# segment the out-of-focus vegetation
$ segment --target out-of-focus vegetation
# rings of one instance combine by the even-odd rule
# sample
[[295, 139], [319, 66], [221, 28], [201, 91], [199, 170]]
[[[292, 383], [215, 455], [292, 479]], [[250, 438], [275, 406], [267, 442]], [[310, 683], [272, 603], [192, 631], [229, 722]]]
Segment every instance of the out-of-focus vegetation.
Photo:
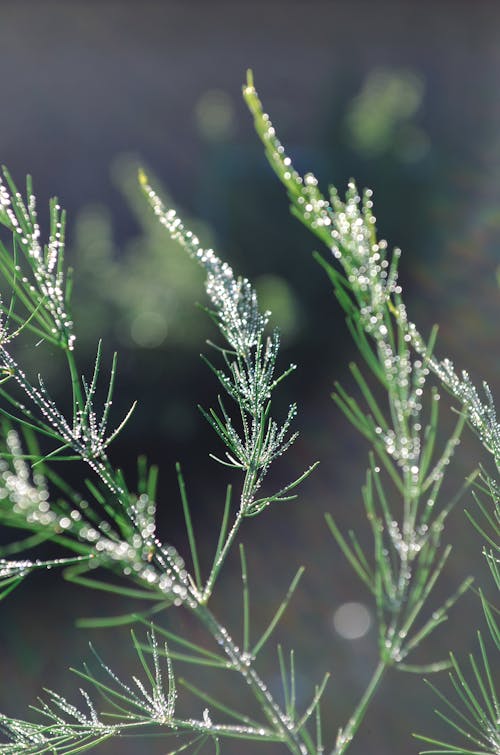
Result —
[[[99, 332], [105, 327], [104, 338], [126, 349], [167, 349], [182, 348], [185, 343], [190, 348], [203, 337], [203, 318], [199, 318], [193, 306], [187, 303], [199, 300], [202, 272], [192, 267], [154, 220], [139, 193], [137, 182], [138, 162], [131, 157], [121, 156], [111, 168], [112, 178], [134, 219], [137, 229], [135, 236], [121, 245], [116, 239], [116, 230], [110, 212], [102, 205], [84, 207], [78, 215], [74, 227], [72, 255], [79, 284], [75, 292], [75, 307], [78, 314], [85, 314], [79, 336], [92, 349]], [[195, 221], [196, 232], [211, 242], [211, 232], [207, 226]], [[167, 193], [163, 190], [164, 201], [171, 206]]]
[[[199, 297], [201, 274], [180, 254], [176, 244], [166, 237], [145, 206], [137, 186], [138, 160], [125, 155], [117, 159], [112, 168], [112, 176], [136, 222], [138, 231], [135, 237], [120, 247], [115, 238], [115, 231], [109, 210], [100, 205], [83, 208], [76, 220], [72, 253], [80, 288], [75, 294], [75, 309], [86, 315], [79, 336], [92, 349], [103, 325], [112, 342], [116, 342], [126, 349], [160, 349], [191, 348], [200, 342], [206, 332], [206, 324], [191, 303]], [[289, 285], [283, 278], [273, 275], [262, 275], [257, 282], [259, 296], [265, 307], [272, 305], [274, 319], [286, 337], [291, 338], [298, 325], [295, 301]], [[207, 245], [213, 244], [213, 233], [208, 225], [193, 218], [191, 223]], [[162, 195], [167, 206], [174, 205], [164, 189]]]
[[345, 123], [348, 141], [361, 155], [368, 158], [393, 153], [403, 162], [416, 162], [425, 155], [430, 145], [424, 130], [417, 124], [416, 119], [422, 104], [425, 92], [425, 85], [421, 77], [415, 72], [409, 69], [385, 68], [374, 68], [368, 73], [358, 94], [352, 100], [346, 114]]

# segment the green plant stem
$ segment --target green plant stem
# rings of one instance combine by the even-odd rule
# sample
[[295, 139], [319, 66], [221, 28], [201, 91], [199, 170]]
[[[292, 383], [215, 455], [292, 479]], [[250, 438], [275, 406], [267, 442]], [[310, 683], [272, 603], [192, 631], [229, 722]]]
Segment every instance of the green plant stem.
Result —
[[240, 508], [225, 542], [216, 559], [215, 560], [203, 591], [202, 602], [206, 603], [212, 592], [216, 580], [221, 568], [238, 532], [244, 517], [242, 510]]
[[347, 750], [364, 718], [367, 708], [376, 692], [383, 676], [388, 667], [387, 661], [380, 660], [376, 667], [371, 679], [353, 714], [351, 716], [345, 728], [340, 730], [335, 748], [331, 755], [343, 755]]
[[244, 518], [245, 513], [252, 498], [253, 488], [255, 484], [256, 475], [255, 471], [249, 469], [246, 473], [243, 484], [240, 502], [240, 507], [232, 527], [223, 546], [217, 556], [214, 562], [209, 576], [202, 594], [202, 602], [206, 604], [211, 594], [217, 577], [228, 553], [232, 546]]
[[78, 410], [83, 409], [83, 399], [79, 376], [73, 352], [68, 349], [65, 349], [65, 353], [69, 368], [71, 379], [73, 399], [73, 410], [74, 418], [76, 419]]
[[294, 722], [284, 713], [276, 702], [265, 684], [251, 665], [253, 659], [237, 647], [225, 628], [221, 626], [210, 610], [204, 605], [197, 604], [192, 610], [195, 615], [223, 649], [229, 659], [232, 666], [247, 682], [254, 696], [260, 705], [266, 717], [283, 742], [294, 755], [308, 755], [308, 751], [296, 730]]

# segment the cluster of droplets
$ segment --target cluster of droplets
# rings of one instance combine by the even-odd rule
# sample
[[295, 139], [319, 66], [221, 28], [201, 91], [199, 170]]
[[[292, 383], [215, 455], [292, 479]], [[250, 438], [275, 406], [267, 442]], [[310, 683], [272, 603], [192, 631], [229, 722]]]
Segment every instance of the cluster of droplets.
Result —
[[224, 422], [223, 429], [207, 414], [207, 418], [229, 449], [226, 453], [226, 461], [222, 461], [212, 456], [223, 463], [252, 473], [251, 485], [247, 486], [243, 492], [241, 503], [244, 513], [250, 515], [256, 512], [253, 505], [256, 492], [258, 492], [272, 462], [283, 454], [292, 444], [296, 440], [298, 433], [289, 434], [290, 427], [297, 411], [296, 405], [292, 404], [285, 420], [280, 426], [273, 418], [268, 418], [266, 424], [262, 414], [251, 415], [250, 420], [242, 413], [242, 424], [243, 430], [241, 434], [234, 428], [232, 420], [221, 404], [221, 410]]
[[80, 502], [81, 510], [51, 501], [45, 477], [37, 471], [32, 472], [23, 457], [23, 451], [18, 433], [11, 429], [5, 434], [5, 442], [10, 458], [0, 459], [0, 506], [7, 509], [5, 513], [8, 519], [19, 518], [22, 525], [27, 524], [34, 529], [46, 529], [58, 533], [69, 533], [93, 546], [105, 537], [104, 533], [109, 526], [104, 521], [99, 529], [87, 522], [83, 513], [88, 506], [84, 500]]
[[[133, 685], [123, 682], [116, 673], [98, 658], [102, 670], [111, 680], [106, 686], [108, 699], [112, 701], [116, 698], [119, 702], [119, 713], [115, 717], [118, 721], [112, 724], [103, 722], [89, 694], [85, 690], [80, 689], [86, 708], [81, 709], [53, 690], [47, 690], [48, 700], [40, 700], [38, 710], [49, 722], [44, 724], [34, 724], [0, 716], [0, 727], [12, 742], [0, 746], [2, 753], [34, 752], [34, 745], [41, 747], [35, 752], [59, 751], [58, 745], [68, 747], [70, 743], [74, 746], [96, 744], [104, 737], [120, 735], [124, 729], [131, 726], [155, 724], [176, 728], [175, 709], [177, 694], [175, 679], [167, 646], [161, 649], [166, 658], [168, 683], [165, 689], [160, 660], [160, 651], [155, 635], [151, 632], [148, 636], [148, 648], [152, 656], [153, 669], [148, 674], [150, 688], [138, 677], [132, 677]], [[95, 677], [86, 673], [87, 678], [99, 691], [103, 684]]]
[[[25, 394], [38, 408], [51, 427], [55, 431], [62, 442], [73, 449], [103, 480], [107, 481], [105, 466], [95, 454], [96, 449], [100, 451], [100, 445], [96, 445], [94, 438], [85, 431], [78, 420], [71, 426], [56, 405], [46, 389], [43, 381], [39, 375], [39, 387], [33, 386], [22, 369], [11, 355], [4, 347], [0, 345], [0, 357], [1, 369], [11, 377], [21, 388]], [[17, 406], [26, 416], [31, 417], [31, 412], [18, 402]], [[114, 492], [118, 492], [117, 488]]]
[[168, 681], [168, 690], [165, 691], [162, 675], [159, 656], [158, 645], [155, 634], [151, 632], [149, 639], [153, 660], [155, 676], [151, 694], [147, 693], [145, 689], [134, 679], [143, 693], [143, 699], [149, 703], [152, 719], [162, 723], [168, 723], [173, 721], [175, 713], [175, 707], [177, 696], [177, 692], [171, 660], [166, 643], [164, 646], [164, 653], [166, 658]]
[[[106, 436], [109, 412], [112, 403], [110, 391], [104, 406], [103, 414], [99, 420], [94, 409], [93, 399], [96, 387], [96, 372], [90, 388], [83, 382], [87, 394], [85, 406], [77, 410], [71, 423], [64, 416], [48, 393], [42, 378], [38, 377], [39, 387], [32, 385], [23, 370], [5, 347], [0, 345], [0, 369], [17, 383], [26, 395], [40, 411], [65, 447], [73, 449], [83, 461], [87, 463], [114, 493], [123, 493], [121, 489], [107, 472], [105, 451], [107, 447], [125, 425], [135, 407], [134, 403], [122, 422], [113, 432]], [[17, 408], [31, 420], [33, 414], [23, 404], [16, 402]]]
[[[98, 529], [90, 525], [79, 530], [80, 538], [94, 544], [96, 553], [104, 563], [114, 562], [120, 565], [120, 570], [124, 575], [140, 582], [166, 596], [176, 607], [185, 604], [196, 607], [197, 595], [192, 585], [183, 560], [173, 546], [163, 544], [149, 533], [150, 526], [145, 530], [135, 531], [124, 540], [114, 536], [104, 521]], [[104, 534], [109, 530], [109, 535]]]
[[7, 579], [13, 577], [25, 577], [31, 572], [37, 569], [50, 569], [56, 567], [61, 567], [77, 561], [82, 561], [87, 559], [87, 557], [72, 559], [56, 559], [45, 561], [39, 559], [31, 560], [27, 559], [17, 560], [0, 559], [0, 579]]
[[395, 351], [387, 336], [383, 336], [377, 340], [379, 360], [387, 386], [391, 403], [392, 427], [376, 427], [375, 432], [383, 441], [386, 453], [394, 460], [411, 483], [415, 493], [418, 493], [419, 473], [419, 463], [422, 447], [421, 435], [422, 431], [421, 416], [423, 407], [422, 400], [428, 369], [419, 359], [413, 359], [406, 345]]
[[[375, 233], [376, 219], [372, 212], [372, 190], [366, 189], [361, 199], [354, 181], [349, 182], [345, 200], [341, 200], [335, 187], [330, 190], [330, 202], [320, 192], [317, 179], [311, 172], [302, 177], [294, 167], [276, 133], [268, 114], [262, 112], [262, 107], [252, 84], [244, 88], [244, 95], [250, 108], [254, 115], [256, 128], [263, 141], [271, 164], [287, 188], [294, 207], [295, 214], [322, 239], [342, 265], [357, 301], [365, 329], [375, 336], [378, 330], [383, 337], [387, 334], [384, 315], [389, 301], [401, 293], [397, 277], [397, 262], [400, 255], [400, 249], [394, 249], [391, 263], [387, 257], [387, 243], [383, 240], [377, 241]], [[402, 307], [401, 317], [406, 317], [404, 306], [400, 301], [392, 307]]]
[[396, 552], [406, 561], [411, 561], [418, 555], [428, 539], [429, 533], [429, 528], [427, 524], [423, 523], [411, 529], [411, 532], [407, 533], [402, 532], [399, 524], [396, 520], [392, 520], [387, 528], [389, 537]]
[[20, 560], [12, 560], [0, 559], [0, 579], [20, 576], [23, 577], [29, 573], [34, 568], [36, 564], [28, 559]]
[[[248, 356], [237, 354], [235, 359], [229, 363], [229, 375], [220, 370], [216, 371], [218, 378], [228, 394], [251, 416], [258, 417], [269, 398], [276, 383], [274, 372], [280, 344], [278, 331], [274, 331], [271, 336], [264, 341], [260, 335], [255, 346]], [[295, 369], [295, 365], [291, 365], [290, 369]]]
[[204, 708], [201, 719], [191, 718], [187, 720], [189, 727], [194, 731], [205, 732], [210, 733], [211, 737], [218, 741], [218, 736], [230, 736], [234, 737], [254, 740], [259, 737], [276, 739], [274, 733], [263, 727], [256, 727], [240, 725], [213, 723], [209, 709]]
[[393, 624], [388, 630], [383, 645], [382, 656], [395, 663], [399, 663], [403, 660], [407, 653], [402, 649], [404, 640], [406, 639], [407, 633], [403, 630], [398, 631]]
[[0, 459], [0, 501], [8, 503], [12, 508], [14, 514], [21, 516], [30, 524], [37, 524], [44, 527], [52, 525], [58, 519], [48, 503], [49, 493], [44, 476], [36, 472], [32, 476], [29, 468], [22, 456], [22, 449], [18, 434], [13, 430], [9, 430], [6, 434], [5, 438], [7, 449], [12, 459]]
[[[10, 459], [0, 459], [0, 507], [5, 509], [9, 520], [18, 519], [22, 527], [25, 523], [35, 530], [46, 529], [56, 533], [70, 535], [90, 546], [95, 565], [112, 563], [119, 565], [123, 574], [134, 578], [165, 595], [176, 605], [187, 603], [193, 607], [196, 603], [196, 595], [182, 559], [174, 547], [162, 544], [155, 536], [155, 504], [143, 493], [133, 500], [128, 510], [133, 527], [132, 532], [123, 540], [108, 521], [96, 519], [90, 504], [82, 499], [78, 499], [78, 505], [72, 507], [61, 501], [51, 501], [46, 481], [43, 475], [36, 472], [32, 475], [29, 466], [23, 458], [23, 451], [18, 434], [13, 430], [8, 430], [5, 439]], [[32, 562], [26, 562], [26, 569], [34, 568]], [[6, 564], [5, 569], [12, 568], [12, 561]]]
[[[35, 752], [37, 753], [42, 752], [52, 744], [49, 737], [46, 733], [46, 726], [17, 719], [12, 719], [0, 713], [0, 731], [9, 739], [9, 743], [1, 743], [1, 749], [2, 755], [20, 755], [24, 752], [31, 753]], [[57, 734], [55, 740], [60, 739]]]
[[146, 493], [142, 493], [129, 505], [129, 515], [134, 526], [134, 530], [129, 547], [134, 551], [134, 558], [130, 559], [131, 563], [124, 568], [124, 573], [128, 575], [133, 574], [150, 586], [154, 587], [171, 599], [174, 604], [178, 606], [185, 604], [193, 608], [197, 605], [199, 596], [185, 567], [184, 561], [174, 546], [162, 544], [156, 536], [156, 525], [155, 521], [156, 505]]
[[348, 184], [345, 201], [341, 200], [335, 188], [330, 190], [330, 202], [325, 209], [331, 217], [331, 249], [335, 258], [340, 261], [357, 302], [364, 329], [376, 338], [384, 340], [388, 334], [385, 318], [388, 303], [401, 292], [397, 277], [397, 263], [400, 256], [400, 249], [394, 249], [391, 264], [387, 257], [387, 243], [384, 239], [377, 241], [375, 234], [375, 217], [372, 213], [372, 190], [366, 189], [361, 199], [354, 181]]
[[122, 421], [116, 429], [107, 435], [108, 422], [111, 409], [116, 368], [116, 353], [113, 360], [107, 395], [100, 419], [98, 418], [94, 403], [101, 361], [101, 346], [99, 342], [95, 363], [93, 376], [90, 385], [82, 378], [85, 394], [85, 405], [77, 410], [74, 417], [72, 433], [74, 439], [83, 442], [85, 449], [84, 460], [105, 459], [105, 451], [127, 422], [135, 408], [137, 402], [134, 402]]
[[51, 690], [46, 691], [50, 699], [50, 705], [43, 700], [39, 700], [39, 711], [48, 721], [41, 724], [0, 716], [0, 729], [10, 742], [0, 744], [0, 751], [5, 755], [20, 755], [24, 752], [31, 755], [48, 752], [65, 752], [69, 742], [78, 749], [97, 744], [104, 738], [120, 733], [120, 725], [105, 723], [100, 720], [89, 696], [83, 689], [79, 689], [88, 710], [83, 711], [73, 705], [62, 696]]
[[[376, 480], [375, 489], [379, 502], [381, 515], [374, 515], [374, 502], [367, 510], [375, 536], [377, 567], [380, 583], [376, 591], [379, 613], [386, 618], [379, 626], [382, 657], [390, 663], [400, 663], [419, 642], [418, 631], [409, 641], [407, 636], [424, 607], [425, 599], [445, 564], [451, 548], [440, 549], [440, 541], [445, 519], [450, 510], [450, 505], [441, 507], [439, 513], [433, 515], [433, 509], [442, 479], [442, 467], [449, 462], [457, 442], [458, 433], [450, 439], [442, 455], [426, 479], [431, 491], [425, 501], [422, 497], [424, 492], [419, 479], [419, 466], [410, 468], [411, 480], [404, 503], [400, 522], [390, 510], [381, 480]], [[446, 608], [451, 606], [456, 597], [428, 619], [429, 632], [444, 617]], [[380, 475], [380, 468], [374, 465], [372, 472], [374, 479]]]
[[52, 720], [51, 731], [52, 736], [61, 734], [70, 735], [75, 724], [80, 736], [83, 729], [88, 734], [105, 733], [110, 734], [117, 731], [117, 727], [102, 723], [100, 720], [94, 705], [87, 692], [81, 688], [80, 692], [86, 704], [87, 710], [81, 710], [76, 706], [70, 703], [66, 698], [54, 691], [48, 690], [51, 705], [43, 700], [40, 701], [40, 711], [48, 718]]
[[4, 169], [4, 174], [7, 184], [0, 178], [0, 222], [10, 229], [28, 261], [33, 274], [35, 285], [23, 273], [20, 265], [15, 266], [16, 283], [21, 283], [32, 295], [39, 291], [39, 304], [49, 315], [52, 321], [48, 335], [60, 342], [63, 347], [73, 351], [75, 339], [72, 320], [68, 310], [68, 301], [65, 276], [63, 268], [65, 224], [64, 213], [55, 199], [50, 202], [50, 231], [48, 243], [42, 248], [40, 241], [41, 234], [36, 211], [36, 198], [29, 188], [26, 204], [14, 185], [8, 173]]
[[[161, 200], [147, 183], [145, 176], [141, 175], [141, 181], [147, 197], [157, 217], [173, 239], [178, 241], [192, 258], [207, 271], [206, 290], [215, 311], [220, 329], [233, 352], [225, 352], [227, 372], [211, 366], [226, 391], [240, 408], [242, 427], [240, 431], [236, 430], [221, 401], [221, 418], [213, 412], [204, 414], [227, 446], [225, 464], [243, 469], [249, 476], [242, 495], [241, 506], [246, 514], [257, 513], [252, 504], [272, 461], [283, 454], [295, 440], [296, 434], [289, 435], [290, 425], [296, 413], [296, 406], [292, 405], [284, 422], [280, 425], [268, 415], [268, 405], [273, 389], [284, 376], [275, 377], [275, 368], [279, 347], [279, 336], [276, 330], [268, 339], [263, 335], [270, 313], [259, 311], [256, 292], [247, 279], [235, 278], [231, 267], [217, 257], [212, 249], [204, 249], [195, 235], [185, 227], [175, 211], [166, 209]], [[292, 364], [286, 374], [296, 366]]]
[[165, 725], [172, 724], [174, 719], [177, 694], [175, 679], [170, 656], [166, 644], [161, 651], [166, 659], [166, 666], [168, 683], [165, 689], [160, 659], [160, 651], [155, 634], [151, 631], [148, 635], [148, 649], [152, 657], [153, 667], [153, 673], [148, 674], [151, 689], [148, 690], [142, 680], [136, 676], [132, 677], [135, 688], [121, 680], [114, 671], [99, 659], [103, 671], [109, 676], [116, 686], [116, 690], [124, 701], [130, 706], [125, 717], [127, 720], [140, 719]]
[[[478, 435], [483, 445], [493, 456], [498, 469], [500, 469], [500, 426], [492, 393], [488, 383], [483, 382], [484, 397], [482, 398], [466, 370], [462, 371], [460, 375], [456, 373], [453, 362], [449, 359], [440, 360], [430, 356], [427, 360], [429, 367], [448, 390], [461, 404], [470, 423]], [[411, 336], [416, 349], [425, 354], [425, 343], [412, 323], [410, 329]]]
[[96, 567], [100, 564], [109, 565], [113, 563], [117, 564], [121, 573], [164, 595], [176, 606], [186, 604], [193, 608], [197, 605], [198, 596], [183, 561], [175, 547], [163, 544], [147, 531], [134, 531], [125, 540], [119, 537], [107, 522], [101, 522], [97, 527], [86, 521], [78, 530], [78, 538], [92, 545], [96, 558]]
[[220, 406], [223, 423], [216, 420], [213, 415], [205, 413], [206, 418], [222, 438], [227, 448], [224, 464], [228, 463], [243, 470], [253, 472], [252, 486], [246, 487], [242, 499], [242, 506], [247, 514], [253, 513], [252, 502], [264, 479], [272, 462], [284, 453], [296, 439], [297, 433], [289, 434], [291, 423], [296, 415], [297, 409], [295, 404], [290, 405], [287, 416], [280, 425], [268, 414], [268, 407], [273, 389], [285, 374], [295, 369], [295, 365], [290, 365], [288, 372], [275, 379], [275, 368], [279, 347], [279, 334], [275, 331], [270, 338], [267, 338], [264, 345], [260, 334], [253, 349], [246, 355], [237, 354], [233, 360], [226, 359], [228, 371], [212, 368], [226, 392], [230, 395], [240, 408], [241, 422], [241, 431], [235, 428], [221, 401]]
[[[0, 506], [10, 508], [8, 512], [34, 528], [45, 528], [58, 532], [71, 532], [79, 538], [93, 544], [103, 535], [86, 522], [81, 512], [77, 508], [60, 507], [49, 500], [49, 492], [45, 477], [39, 472], [32, 472], [23, 457], [23, 451], [18, 433], [11, 429], [4, 435], [9, 458], [0, 459]], [[88, 504], [82, 500], [81, 504], [83, 511]]]
[[[388, 454], [407, 470], [417, 464], [420, 452], [419, 423], [418, 418], [422, 407], [421, 399], [428, 368], [419, 360], [412, 360], [408, 349], [410, 337], [405, 337], [403, 348], [395, 349], [387, 316], [390, 312], [400, 328], [406, 330], [407, 316], [405, 306], [400, 296], [402, 291], [398, 281], [397, 268], [401, 251], [396, 248], [389, 260], [386, 240], [377, 240], [373, 212], [372, 191], [368, 188], [361, 197], [354, 182], [350, 182], [343, 201], [334, 187], [330, 190], [330, 202], [321, 194], [316, 177], [311, 172], [302, 177], [294, 168], [279, 139], [268, 115], [263, 113], [255, 90], [251, 84], [244, 89], [244, 94], [256, 120], [256, 127], [265, 145], [271, 164], [287, 187], [295, 212], [303, 222], [317, 234], [330, 249], [343, 268], [353, 300], [347, 313], [360, 321], [364, 331], [374, 339], [385, 378], [391, 390], [395, 412], [395, 428], [386, 432], [379, 428]], [[407, 419], [412, 419], [412, 428], [407, 430]]]
[[[0, 345], [6, 345], [15, 338], [19, 331], [9, 332], [9, 325], [8, 318], [4, 318], [4, 304], [1, 294], [0, 297]], [[6, 378], [9, 375], [5, 375]]]
[[145, 545], [152, 548], [155, 539], [156, 525], [156, 503], [145, 493], [141, 493], [129, 507], [129, 514], [133, 522], [136, 529]]
[[288, 435], [291, 424], [297, 413], [297, 406], [293, 403], [289, 409], [287, 417], [280, 427], [273, 419], [269, 419], [263, 443], [258, 450], [258, 455], [255, 454], [256, 442], [260, 432], [260, 425], [256, 420], [252, 420], [252, 430], [250, 442], [247, 441], [242, 458], [247, 469], [251, 469], [253, 464], [258, 470], [258, 474], [252, 487], [243, 503], [248, 514], [257, 513], [252, 500], [259, 489], [265, 477], [272, 462], [284, 454], [294, 442], [298, 436], [297, 432]]
[[247, 278], [236, 278], [230, 266], [220, 260], [212, 249], [203, 249], [197, 236], [186, 228], [174, 209], [167, 210], [158, 196], [146, 182], [144, 177], [143, 183], [149, 201], [160, 222], [167, 230], [172, 238], [180, 243], [190, 256], [197, 261], [206, 272], [206, 291], [216, 311], [221, 330], [234, 351], [240, 355], [247, 355], [261, 337], [269, 318], [269, 312], [260, 313], [256, 293]]

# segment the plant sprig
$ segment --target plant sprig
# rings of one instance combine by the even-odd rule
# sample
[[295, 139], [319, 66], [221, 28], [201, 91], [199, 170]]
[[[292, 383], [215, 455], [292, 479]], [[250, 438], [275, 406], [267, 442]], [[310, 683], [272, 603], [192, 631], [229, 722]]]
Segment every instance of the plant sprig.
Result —
[[[207, 271], [207, 291], [214, 309], [210, 313], [228, 344], [222, 350], [223, 369], [210, 365], [223, 388], [238, 407], [242, 426], [239, 431], [219, 398], [220, 412], [204, 412], [228, 450], [225, 464], [242, 469], [243, 481], [237, 510], [230, 525], [231, 491], [228, 487], [220, 535], [209, 576], [203, 581], [187, 491], [179, 464], [177, 472], [193, 567], [191, 575], [174, 546], [162, 543], [156, 533], [156, 469], [139, 459], [137, 492], [131, 492], [122, 472], [111, 467], [105, 452], [118, 431], [106, 434], [116, 372], [115, 356], [102, 416], [94, 409], [103, 350], [99, 343], [91, 381], [79, 377], [72, 344], [60, 337], [57, 342], [68, 361], [73, 401], [73, 423], [64, 417], [50, 397], [41, 377], [35, 389], [7, 348], [8, 336], [0, 346], [5, 369], [35, 406], [27, 409], [12, 392], [8, 381], [0, 393], [18, 414], [4, 409], [6, 450], [1, 461], [7, 486], [0, 500], [0, 508], [5, 524], [33, 532], [35, 539], [23, 541], [35, 546], [41, 536], [82, 554], [67, 563], [65, 578], [81, 586], [146, 602], [149, 606], [124, 615], [84, 621], [86, 625], [112, 626], [150, 621], [151, 634], [147, 643], [133, 642], [151, 690], [136, 678], [134, 689], [101, 663], [114, 685], [106, 685], [86, 669], [81, 676], [98, 690], [116, 711], [106, 721], [86, 692], [82, 692], [87, 710], [81, 710], [53, 690], [37, 709], [49, 722], [41, 725], [3, 716], [1, 725], [10, 742], [1, 752], [80, 752], [133, 727], [155, 726], [178, 739], [184, 731], [188, 737], [175, 751], [212, 740], [218, 752], [220, 739], [229, 737], [281, 742], [295, 755], [312, 755], [317, 751], [308, 729], [309, 719], [315, 715], [317, 736], [321, 738], [319, 704], [327, 680], [318, 686], [306, 711], [299, 712], [294, 705], [283, 711], [255, 669], [255, 659], [280, 619], [298, 583], [298, 574], [262, 637], [250, 648], [250, 616], [246, 559], [241, 555], [244, 585], [243, 648], [206, 606], [226, 557], [244, 518], [256, 515], [273, 502], [289, 501], [296, 496], [291, 491], [312, 472], [312, 467], [277, 492], [263, 495], [260, 489], [271, 464], [288, 449], [297, 436], [288, 430], [297, 410], [293, 404], [282, 424], [271, 416], [271, 395], [293, 366], [277, 377], [275, 369], [279, 345], [279, 334], [264, 335], [269, 315], [259, 310], [255, 292], [248, 280], [235, 277], [230, 267], [209, 250], [204, 250], [171, 210], [165, 210], [143, 178], [143, 188], [158, 217], [168, 230]], [[236, 711], [236, 723], [217, 723], [206, 708], [200, 720], [176, 718], [173, 703], [177, 694], [171, 661], [231, 670], [247, 682], [267, 722], [256, 725]], [[219, 645], [222, 656], [166, 630], [174, 650], [159, 649], [154, 638], [165, 630], [150, 620], [171, 605], [187, 607]], [[56, 461], [84, 460], [98, 477], [86, 480], [87, 496], [74, 492], [52, 468]], [[42, 455], [36, 441], [40, 434], [60, 444], [52, 451]], [[168, 690], [162, 688], [159, 656], [167, 658]], [[217, 711], [228, 713], [228, 707], [205, 692], [200, 692]], [[17, 194], [15, 206], [22, 213], [23, 202]], [[153, 671], [144, 658], [152, 654]], [[14, 225], [10, 212], [5, 210], [5, 217]], [[91, 574], [98, 567], [106, 576]], [[32, 265], [43, 264], [36, 254]], [[23, 429], [22, 440], [16, 426]]]
[[[375, 597], [378, 623], [380, 661], [366, 691], [346, 727], [339, 731], [334, 755], [346, 752], [386, 668], [390, 665], [409, 671], [424, 671], [405, 662], [406, 656], [447, 617], [447, 612], [471, 582], [466, 579], [453, 595], [410, 635], [448, 558], [450, 547], [440, 549], [443, 528], [448, 513], [458, 497], [439, 507], [438, 498], [445, 470], [456, 448], [465, 419], [476, 429], [494, 456], [499, 431], [490, 390], [486, 385], [487, 406], [481, 402], [465, 372], [461, 384], [448, 362], [440, 363], [433, 357], [436, 329], [427, 341], [416, 341], [416, 327], [409, 323], [397, 272], [400, 250], [389, 253], [387, 242], [377, 238], [371, 189], [360, 194], [352, 180], [343, 200], [334, 186], [324, 196], [313, 173], [301, 175], [294, 167], [260, 101], [249, 70], [243, 93], [271, 166], [287, 190], [293, 213], [332, 253], [334, 262], [315, 255], [332, 283], [335, 295], [346, 315], [348, 327], [366, 365], [386, 395], [384, 407], [355, 363], [350, 368], [362, 399], [362, 404], [337, 383], [333, 398], [349, 420], [373, 447], [363, 495], [364, 510], [372, 531], [374, 552], [372, 560], [365, 554], [355, 533], [350, 533], [350, 543], [340, 531], [332, 515], [327, 515], [328, 526], [353, 568]], [[435, 445], [438, 423], [438, 393], [434, 387], [429, 392], [425, 383], [431, 370], [466, 409], [440, 455], [436, 459]], [[429, 671], [446, 667], [447, 661], [430, 665]], [[384, 476], [393, 484], [393, 492], [386, 491]], [[428, 407], [429, 420], [422, 419]]]
[[291, 404], [284, 422], [280, 423], [271, 416], [271, 395], [283, 379], [296, 368], [292, 363], [280, 376], [275, 374], [279, 348], [279, 334], [276, 329], [267, 337], [265, 333], [271, 312], [260, 312], [256, 293], [248, 279], [235, 276], [230, 266], [220, 260], [212, 249], [204, 249], [196, 235], [186, 228], [174, 209], [166, 209], [160, 198], [149, 184], [146, 175], [141, 171], [139, 179], [145, 195], [158, 219], [168, 232], [206, 272], [205, 288], [213, 308], [209, 312], [227, 344], [215, 349], [222, 356], [225, 368], [216, 367], [209, 359], [205, 360], [224, 390], [237, 406], [239, 417], [239, 429], [235, 425], [235, 421], [219, 396], [219, 409], [200, 410], [226, 448], [225, 460], [210, 454], [220, 464], [243, 471], [243, 479], [238, 510], [233, 525], [218, 548], [218, 554], [203, 592], [203, 600], [208, 599], [220, 569], [244, 517], [256, 515], [273, 502], [289, 501], [297, 497], [290, 492], [314, 470], [315, 464], [296, 479], [277, 492], [257, 498], [259, 491], [272, 463], [286, 452], [297, 437], [297, 433], [290, 433], [290, 425], [296, 414], [296, 404]]

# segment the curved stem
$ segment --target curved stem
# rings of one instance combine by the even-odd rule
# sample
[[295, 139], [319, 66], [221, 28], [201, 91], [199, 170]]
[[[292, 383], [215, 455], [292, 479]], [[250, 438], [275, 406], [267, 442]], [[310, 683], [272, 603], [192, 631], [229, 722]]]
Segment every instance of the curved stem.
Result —
[[378, 664], [364, 693], [355, 710], [344, 729], [339, 730], [335, 747], [331, 755], [343, 755], [347, 750], [363, 719], [367, 709], [371, 701], [388, 666], [386, 662], [381, 660]]

